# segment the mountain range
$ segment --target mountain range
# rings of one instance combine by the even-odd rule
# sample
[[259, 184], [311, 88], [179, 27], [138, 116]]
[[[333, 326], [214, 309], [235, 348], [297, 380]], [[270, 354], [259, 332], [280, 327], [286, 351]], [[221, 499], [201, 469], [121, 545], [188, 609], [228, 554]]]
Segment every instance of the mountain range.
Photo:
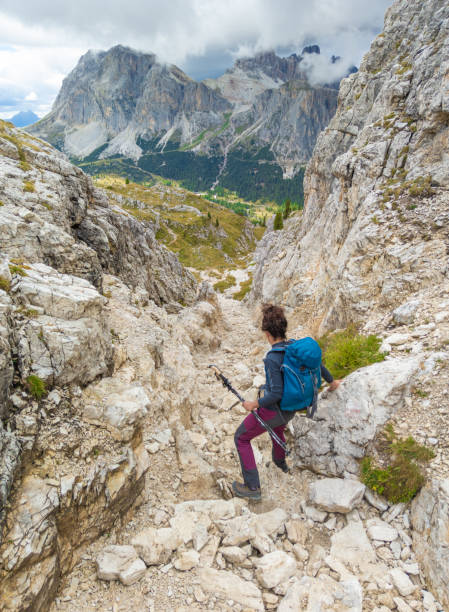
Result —
[[[64, 81], [51, 112], [34, 126], [31, 131], [58, 147], [90, 173], [119, 172], [140, 181], [152, 173], [180, 181], [192, 190], [206, 190], [217, 184], [232, 190], [249, 199], [266, 198], [281, 201], [287, 196], [298, 202], [302, 197], [302, 180], [304, 166], [310, 157], [318, 135], [334, 115], [337, 106], [338, 84], [312, 86], [303, 62], [306, 56], [321, 51], [317, 45], [306, 47], [302, 53], [283, 58], [272, 52], [260, 53], [254, 57], [240, 59], [219, 78], [196, 82], [176, 66], [159, 63], [154, 54], [143, 53], [119, 45], [101, 52], [88, 51]], [[329, 62], [340, 61], [334, 56]]]
[[30, 110], [25, 111], [21, 111], [17, 113], [11, 118], [9, 120], [14, 126], [19, 127], [25, 127], [34, 123], [38, 121], [40, 117]]

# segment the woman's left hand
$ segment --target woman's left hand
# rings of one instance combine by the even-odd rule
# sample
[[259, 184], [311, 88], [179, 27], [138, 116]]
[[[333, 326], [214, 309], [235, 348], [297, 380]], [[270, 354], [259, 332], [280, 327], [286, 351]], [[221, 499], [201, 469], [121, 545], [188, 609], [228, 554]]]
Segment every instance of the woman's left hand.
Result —
[[341, 384], [341, 380], [333, 380], [332, 383], [329, 384], [329, 390], [332, 391], [336, 390], [340, 385]]
[[256, 401], [247, 401], [249, 400], [242, 402], [243, 407], [249, 412], [250, 412], [258, 408], [259, 406], [258, 402]]

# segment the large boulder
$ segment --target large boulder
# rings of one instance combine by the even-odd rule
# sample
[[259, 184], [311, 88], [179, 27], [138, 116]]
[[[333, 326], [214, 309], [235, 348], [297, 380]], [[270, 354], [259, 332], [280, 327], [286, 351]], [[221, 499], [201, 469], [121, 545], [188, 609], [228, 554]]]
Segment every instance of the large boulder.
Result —
[[339, 477], [347, 472], [357, 474], [359, 470], [358, 460], [364, 456], [367, 445], [374, 439], [378, 431], [396, 411], [400, 409], [404, 404], [414, 378], [420, 367], [421, 357], [411, 357], [403, 359], [390, 359], [358, 370], [348, 376], [336, 391], [330, 392], [319, 400], [316, 421], [297, 417], [294, 423], [295, 449], [297, 464], [322, 474]]
[[354, 509], [362, 500], [366, 486], [356, 480], [348, 479], [337, 479], [326, 478], [314, 482], [310, 485], [309, 492], [309, 501], [321, 509], [330, 512], [334, 512], [347, 513]]
[[23, 275], [15, 275], [12, 284], [11, 294], [15, 303], [20, 305], [27, 318], [20, 328], [18, 334], [19, 371], [24, 379], [32, 373], [52, 385], [61, 385], [73, 382], [84, 385], [108, 371], [112, 356], [112, 345], [104, 311], [105, 299], [87, 280], [59, 273], [45, 264], [32, 264], [23, 269]]
[[139, 555], [148, 566], [153, 565], [157, 565], [168, 562], [173, 552], [183, 543], [183, 539], [177, 530], [172, 528], [164, 528], [158, 529], [150, 528], [146, 528], [133, 538], [131, 543], [134, 547]]
[[263, 588], [272, 589], [281, 583], [286, 581], [296, 573], [297, 568], [295, 559], [290, 555], [283, 551], [277, 550], [264, 555], [257, 562], [256, 576]]
[[131, 440], [144, 417], [147, 413], [150, 404], [150, 400], [144, 388], [138, 383], [125, 383], [116, 378], [105, 378], [96, 384], [89, 386], [85, 392], [85, 400], [84, 417], [86, 421], [104, 427], [109, 430], [116, 439], [124, 441]]
[[447, 578], [449, 574], [449, 478], [442, 481], [433, 480], [423, 488], [412, 503], [411, 516], [413, 531], [413, 546], [414, 550], [433, 592], [444, 607], [449, 607], [449, 586]]

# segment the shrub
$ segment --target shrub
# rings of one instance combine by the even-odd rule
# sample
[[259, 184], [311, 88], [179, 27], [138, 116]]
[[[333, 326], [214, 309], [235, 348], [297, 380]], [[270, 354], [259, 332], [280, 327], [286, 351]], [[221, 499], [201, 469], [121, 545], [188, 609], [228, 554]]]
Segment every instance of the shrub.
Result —
[[10, 282], [8, 279], [4, 278], [0, 278], [0, 290], [2, 290], [6, 292], [9, 292], [10, 290]]
[[32, 193], [35, 192], [35, 185], [33, 181], [32, 181], [26, 180], [28, 181], [24, 181], [23, 187], [23, 191], [26, 192]]
[[372, 457], [368, 456], [361, 460], [361, 480], [369, 488], [376, 492], [385, 496], [390, 503], [406, 502], [412, 499], [426, 482], [420, 464], [430, 461], [435, 455], [432, 450], [416, 442], [413, 437], [398, 438], [392, 425], [388, 423], [378, 443], [379, 449], [383, 457], [384, 466], [379, 466]]
[[252, 282], [252, 277], [251, 275], [248, 279], [240, 284], [240, 289], [232, 295], [233, 299], [240, 301], [242, 301], [244, 298], [249, 292], [251, 288]]
[[283, 219], [287, 219], [291, 212], [291, 203], [290, 199], [287, 199], [285, 202], [284, 210], [283, 215]]
[[127, 186], [130, 182], [128, 176], [125, 180], [125, 183]]
[[283, 228], [283, 224], [282, 213], [279, 211], [278, 211], [275, 216], [274, 224], [273, 228], [275, 229], [273, 230], [282, 230]]
[[43, 396], [47, 394], [46, 384], [42, 379], [35, 375], [30, 375], [26, 380], [27, 386], [30, 393], [35, 399], [40, 400]]
[[350, 327], [342, 331], [327, 334], [318, 340], [324, 354], [323, 361], [326, 366], [336, 378], [341, 378], [362, 367], [383, 361], [386, 354], [379, 351], [382, 340], [378, 337], [374, 335], [366, 336], [358, 333], [354, 327]]
[[215, 290], [222, 293], [227, 289], [235, 285], [236, 284], [236, 280], [234, 276], [232, 274], [228, 274], [226, 278], [214, 284], [214, 286], [213, 286]]
[[17, 274], [23, 277], [27, 276], [27, 274], [24, 268], [20, 265], [13, 264], [9, 264], [10, 273], [13, 274]]

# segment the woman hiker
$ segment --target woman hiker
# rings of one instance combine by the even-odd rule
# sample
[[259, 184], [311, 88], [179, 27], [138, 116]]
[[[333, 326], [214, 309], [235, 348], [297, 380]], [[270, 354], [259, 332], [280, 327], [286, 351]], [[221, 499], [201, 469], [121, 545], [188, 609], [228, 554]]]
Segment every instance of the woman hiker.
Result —
[[[295, 412], [282, 411], [279, 406], [283, 393], [283, 376], [281, 368], [284, 356], [283, 352], [269, 350], [264, 360], [266, 381], [264, 396], [255, 401], [244, 401], [242, 405], [249, 412], [256, 410], [261, 418], [271, 427], [281, 440], [285, 442], [284, 431], [287, 424], [294, 416]], [[249, 414], [240, 425], [236, 431], [234, 439], [239, 456], [244, 483], [234, 481], [232, 485], [233, 492], [236, 496], [257, 500], [261, 499], [260, 481], [250, 441], [266, 431], [258, 422], [253, 414]], [[262, 323], [261, 328], [272, 348], [284, 347], [290, 342], [286, 340], [287, 322], [283, 308], [270, 304], [264, 304], [262, 308]], [[282, 447], [272, 440], [272, 456], [274, 464], [285, 472], [289, 472], [285, 457], [285, 452]], [[321, 363], [321, 374], [328, 383], [331, 391], [338, 388], [340, 381], [334, 379], [328, 370]]]

